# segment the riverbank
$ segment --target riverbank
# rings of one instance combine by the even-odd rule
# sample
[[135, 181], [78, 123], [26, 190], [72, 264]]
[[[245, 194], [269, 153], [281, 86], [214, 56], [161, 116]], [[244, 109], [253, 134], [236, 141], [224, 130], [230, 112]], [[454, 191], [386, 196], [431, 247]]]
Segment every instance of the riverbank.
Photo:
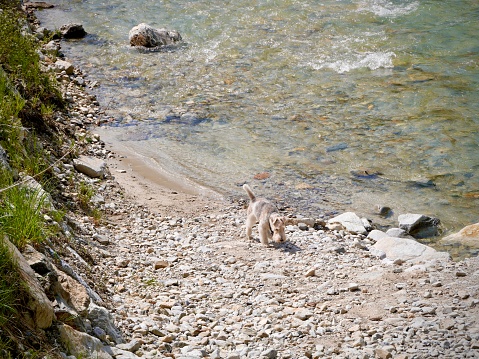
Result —
[[[104, 112], [94, 97], [85, 92], [85, 87], [93, 85], [74, 64], [57, 63], [49, 59], [44, 66], [52, 66], [68, 104], [65, 112], [55, 118], [79, 148], [70, 156], [58, 158], [55, 174], [66, 213], [57, 225], [58, 233], [43, 244], [26, 248], [19, 260], [25, 257], [27, 266], [36, 271], [31, 277], [42, 291], [44, 313], [51, 313], [50, 322], [40, 315], [40, 304], [31, 308], [32, 317], [43, 320], [41, 334], [46, 336], [58, 357], [115, 359], [162, 358], [190, 359], [209, 358], [424, 358], [478, 357], [479, 351], [479, 258], [455, 262], [427, 247], [399, 238], [395, 241], [413, 249], [402, 252], [385, 247], [380, 235], [356, 234], [337, 226], [328, 228], [322, 215], [308, 218], [290, 212], [291, 221], [286, 230], [287, 244], [267, 246], [244, 239], [245, 201], [225, 199], [150, 167], [147, 160], [120, 148], [110, 147], [94, 131]], [[84, 203], [83, 209], [72, 205], [78, 202]]]
[[[399, 4], [386, 1], [353, 3], [343, 6], [332, 0], [291, 5], [286, 1], [279, 2], [274, 10], [265, 4], [251, 5], [248, 1], [218, 5], [203, 1], [172, 4], [152, 3], [145, 7], [142, 2], [113, 0], [106, 5], [101, 1], [75, 2], [55, 0], [56, 7], [39, 13], [46, 23], [58, 28], [67, 20], [82, 23], [89, 34], [82, 41], [63, 42], [63, 52], [101, 85], [94, 90], [119, 136], [118, 142], [126, 142], [138, 152], [204, 186], [210, 186], [229, 196], [240, 196], [242, 184], [258, 173], [269, 172], [269, 180], [258, 183], [259, 191], [268, 198], [278, 198], [294, 212], [312, 216], [322, 212], [328, 216], [347, 211], [393, 226], [397, 215], [410, 212], [439, 217], [447, 231], [456, 231], [469, 224], [477, 222], [477, 136], [477, 69], [469, 54], [475, 45], [473, 12], [461, 13], [471, 3], [461, 0], [462, 7], [444, 3], [434, 9], [413, 0]], [[180, 31], [185, 42], [179, 47], [153, 53], [138, 51], [128, 44], [128, 32], [138, 22]], [[392, 216], [384, 220], [375, 212], [378, 205], [392, 208]], [[443, 48], [445, 38], [455, 39], [447, 52]], [[449, 27], [448, 16], [459, 19], [455, 27]], [[212, 21], [211, 26], [197, 26], [207, 18]]]
[[69, 354], [88, 351], [89, 356], [123, 358], [383, 358], [476, 357], [479, 353], [479, 262], [476, 257], [461, 261], [395, 258], [375, 249], [376, 240], [342, 230], [329, 230], [304, 218], [289, 226], [287, 232], [289, 243], [268, 247], [244, 239], [245, 202], [232, 202], [222, 199], [210, 199], [193, 191], [184, 193], [177, 185], [151, 178], [152, 171], [140, 160], [131, 159], [131, 153], [114, 150], [106, 155], [111, 177], [106, 181], [94, 184], [105, 200], [101, 207], [105, 214], [104, 222], [97, 226], [87, 217], [76, 218], [89, 254], [94, 260], [90, 270], [93, 282], [103, 282], [102, 304], [110, 310], [112, 327], [97, 323], [99, 329], [88, 333], [102, 340], [104, 347], [88, 348], [79, 344]]

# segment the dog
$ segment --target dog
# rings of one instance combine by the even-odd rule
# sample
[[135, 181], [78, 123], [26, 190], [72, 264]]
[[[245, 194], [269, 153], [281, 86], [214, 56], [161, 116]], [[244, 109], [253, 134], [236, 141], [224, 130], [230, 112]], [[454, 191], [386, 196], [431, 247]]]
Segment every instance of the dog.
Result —
[[277, 243], [282, 243], [286, 241], [285, 230], [286, 218], [278, 213], [278, 209], [269, 201], [263, 198], [256, 198], [250, 187], [244, 183], [243, 188], [250, 198], [250, 202], [247, 210], [246, 231], [246, 235], [248, 239], [252, 240], [252, 227], [258, 222], [258, 230], [261, 243], [268, 246], [270, 239]]

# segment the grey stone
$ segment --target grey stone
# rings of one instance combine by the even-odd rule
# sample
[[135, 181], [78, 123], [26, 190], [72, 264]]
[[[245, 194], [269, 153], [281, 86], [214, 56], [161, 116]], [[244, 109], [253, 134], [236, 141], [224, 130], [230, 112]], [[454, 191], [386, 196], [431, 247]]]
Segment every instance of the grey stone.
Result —
[[420, 243], [414, 240], [406, 238], [402, 238], [384, 237], [377, 241], [373, 248], [383, 251], [388, 259], [393, 260], [400, 259], [404, 261], [409, 261], [415, 263], [435, 260], [444, 261], [450, 261], [450, 255], [445, 252], [439, 252], [434, 249], [433, 248]]
[[373, 230], [368, 234], [367, 238], [372, 240], [375, 241], [376, 241], [381, 238], [389, 236], [384, 232], [379, 230]]
[[260, 354], [262, 358], [275, 359], [277, 358], [278, 354], [277, 350], [273, 349], [267, 349]]
[[60, 28], [60, 32], [61, 32], [63, 37], [69, 39], [77, 39], [85, 37], [87, 33], [86, 32], [83, 27], [83, 25], [74, 23], [69, 23], [71, 24], [66, 24], [61, 26]]
[[349, 283], [348, 288], [348, 290], [352, 292], [360, 290], [359, 289], [359, 285], [356, 283]]
[[142, 23], [130, 29], [129, 35], [129, 39], [130, 45], [143, 47], [150, 48], [154, 48], [162, 46], [169, 45], [176, 43], [182, 40], [181, 35], [177, 31], [173, 30], [160, 29], [156, 29], [144, 23]]
[[24, 312], [25, 318], [33, 327], [44, 329], [51, 327], [54, 316], [54, 310], [52, 304], [44, 292], [33, 270], [23, 256], [13, 244], [5, 238], [3, 238], [3, 242], [11, 252], [13, 259], [17, 264], [19, 271], [20, 278], [25, 284], [27, 298], [24, 298], [26, 309]]
[[129, 351], [121, 349], [117, 347], [107, 347], [107, 352], [111, 355], [116, 359], [139, 359], [140, 357]]
[[91, 178], [104, 178], [107, 173], [107, 167], [106, 162], [102, 160], [97, 158], [84, 156], [83, 155], [78, 158], [73, 160], [74, 166], [76, 170], [86, 175]]
[[[383, 259], [386, 258], [386, 253], [385, 251], [378, 248], [374, 246], [373, 246], [369, 248], [369, 253], [373, 256], [379, 259]], [[386, 236], [385, 238], [387, 238]]]
[[440, 219], [420, 214], [413, 214], [409, 213], [407, 214], [398, 215], [399, 227], [415, 238], [424, 238], [436, 236], [439, 232]]
[[329, 229], [331, 224], [333, 226], [338, 223], [341, 224], [344, 229], [354, 234], [367, 234], [367, 230], [364, 226], [364, 221], [353, 212], [347, 212], [328, 220], [327, 226]]
[[386, 231], [387, 236], [391, 237], [402, 238], [412, 238], [412, 237], [408, 235], [408, 234], [404, 229], [398, 228], [391, 228]]
[[308, 319], [313, 316], [314, 313], [307, 309], [298, 309], [294, 314], [295, 317], [303, 321]]
[[92, 302], [91, 302], [88, 308], [87, 318], [90, 320], [93, 326], [97, 326], [102, 329], [111, 337], [114, 342], [118, 344], [123, 342], [123, 339], [118, 329], [115, 327], [113, 318], [106, 308], [99, 306]]
[[126, 343], [117, 344], [117, 348], [134, 353], [140, 349], [142, 344], [139, 340], [135, 339], [132, 339], [130, 342]]
[[62, 60], [58, 59], [55, 63], [54, 65], [57, 72], [60, 72], [65, 71], [67, 75], [72, 75], [74, 71], [74, 69], [73, 65], [69, 62]]
[[93, 237], [93, 239], [97, 241], [99, 243], [103, 245], [107, 245], [111, 243], [110, 242], [107, 236], [98, 234], [94, 234]]
[[92, 333], [93, 331], [93, 335], [103, 341], [106, 341], [106, 337], [107, 335], [105, 331], [103, 329], [98, 327], [94, 327]]
[[31, 246], [27, 245], [23, 251], [23, 255], [27, 262], [34, 271], [40, 275], [44, 276], [48, 273], [53, 271], [53, 267], [52, 265], [45, 256], [45, 255], [37, 251]]
[[60, 336], [60, 340], [65, 348], [68, 348], [68, 354], [71, 354], [77, 357], [101, 359], [114, 359], [108, 352], [108, 347], [104, 346], [100, 340], [85, 333], [80, 332], [65, 324], [60, 324], [58, 328]]

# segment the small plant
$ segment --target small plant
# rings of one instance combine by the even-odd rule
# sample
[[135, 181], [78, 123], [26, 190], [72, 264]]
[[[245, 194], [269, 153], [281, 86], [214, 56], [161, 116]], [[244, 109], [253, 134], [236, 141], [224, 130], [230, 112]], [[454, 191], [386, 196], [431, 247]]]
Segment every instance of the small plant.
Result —
[[0, 216], [0, 223], [2, 229], [12, 242], [19, 248], [23, 248], [26, 244], [34, 242], [39, 243], [43, 241], [45, 237], [45, 224], [44, 219], [41, 213], [45, 200], [45, 195], [39, 191], [19, 186], [15, 186], [1, 193]]
[[94, 194], [94, 190], [93, 190], [92, 186], [91, 186], [85, 182], [81, 181], [78, 190], [78, 197], [80, 204], [81, 207], [85, 210], [88, 208], [90, 201]]
[[46, 104], [42, 103], [40, 106], [41, 114], [44, 117], [52, 117], [53, 114], [55, 109], [53, 104]]
[[101, 222], [102, 214], [101, 210], [97, 208], [92, 208], [90, 212], [91, 217], [93, 217], [93, 220], [96, 225], [99, 225]]
[[17, 272], [14, 264], [12, 260], [10, 252], [4, 241], [3, 236], [0, 239], [0, 328], [4, 325], [15, 311], [16, 292], [15, 288], [17, 287], [16, 283]]
[[153, 286], [157, 284], [157, 280], [153, 278], [148, 279], [144, 280], [145, 287], [146, 286]]

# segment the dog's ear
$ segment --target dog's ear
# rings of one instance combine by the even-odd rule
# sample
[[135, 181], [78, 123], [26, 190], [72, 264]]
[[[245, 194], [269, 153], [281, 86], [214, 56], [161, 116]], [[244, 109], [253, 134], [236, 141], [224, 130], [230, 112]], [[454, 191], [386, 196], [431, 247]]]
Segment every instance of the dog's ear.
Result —
[[284, 217], [276, 217], [274, 221], [274, 225], [278, 226], [285, 223]]

